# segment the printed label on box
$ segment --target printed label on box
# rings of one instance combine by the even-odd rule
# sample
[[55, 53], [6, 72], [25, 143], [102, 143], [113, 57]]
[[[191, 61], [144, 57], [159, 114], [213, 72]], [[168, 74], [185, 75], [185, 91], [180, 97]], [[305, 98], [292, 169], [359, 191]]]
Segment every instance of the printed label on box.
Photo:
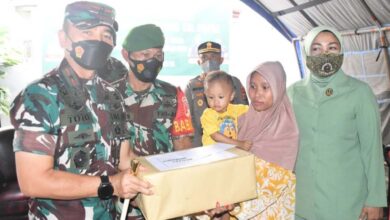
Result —
[[145, 158], [151, 163], [154, 167], [160, 171], [165, 171], [205, 164], [213, 162], [231, 158], [238, 156], [227, 151], [229, 149], [234, 147], [234, 145], [218, 143], [217, 144], [200, 147], [195, 148], [183, 151], [178, 151], [164, 154], [149, 156]]

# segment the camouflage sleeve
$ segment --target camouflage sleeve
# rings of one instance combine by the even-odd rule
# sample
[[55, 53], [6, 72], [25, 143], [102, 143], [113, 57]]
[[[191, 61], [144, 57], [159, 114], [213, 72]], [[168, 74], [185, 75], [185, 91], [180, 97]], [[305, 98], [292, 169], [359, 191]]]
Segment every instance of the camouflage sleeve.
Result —
[[14, 147], [14, 151], [23, 151], [47, 155], [54, 155], [57, 138], [57, 129], [59, 129], [59, 107], [57, 103], [57, 88], [48, 87], [45, 83], [38, 83], [32, 84], [17, 96], [11, 106], [10, 116], [12, 125], [15, 127]]
[[192, 136], [194, 132], [194, 129], [192, 125], [191, 117], [190, 112], [188, 106], [188, 102], [183, 92], [180, 88], [177, 88], [177, 102], [178, 100], [176, 115], [174, 119], [172, 128], [171, 133], [173, 137], [184, 136]]
[[101, 68], [96, 71], [98, 75], [99, 76], [106, 81], [110, 83], [113, 83], [121, 79], [127, 75], [128, 71], [125, 65], [119, 60], [113, 57], [110, 57], [107, 62], [105, 66]]
[[245, 88], [242, 84], [238, 78], [234, 77], [233, 80], [235, 88], [235, 96], [233, 102], [233, 104], [242, 104], [247, 105], [249, 104]]

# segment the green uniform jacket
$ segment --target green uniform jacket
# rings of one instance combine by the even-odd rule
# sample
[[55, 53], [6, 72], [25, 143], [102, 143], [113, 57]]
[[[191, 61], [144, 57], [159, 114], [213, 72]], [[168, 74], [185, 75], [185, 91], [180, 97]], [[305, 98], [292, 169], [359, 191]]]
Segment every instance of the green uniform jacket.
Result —
[[297, 219], [301, 218], [313, 220], [357, 220], [363, 206], [378, 207], [386, 207], [386, 192], [379, 116], [378, 107], [374, 94], [367, 84], [344, 74], [339, 70], [326, 87], [320, 88], [312, 84], [309, 77], [292, 85], [287, 91], [293, 105], [300, 133], [300, 143], [296, 166], [297, 183], [296, 188], [296, 213]]

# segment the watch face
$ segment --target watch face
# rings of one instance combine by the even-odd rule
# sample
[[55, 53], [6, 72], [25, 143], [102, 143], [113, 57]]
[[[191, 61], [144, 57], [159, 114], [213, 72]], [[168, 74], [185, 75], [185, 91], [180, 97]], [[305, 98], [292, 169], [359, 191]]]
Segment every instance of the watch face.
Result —
[[99, 187], [98, 191], [98, 195], [100, 199], [105, 199], [103, 200], [110, 199], [112, 197], [113, 193], [113, 188], [111, 184], [103, 184]]
[[98, 195], [100, 199], [106, 200], [111, 198], [113, 194], [114, 189], [109, 181], [109, 180], [108, 176], [103, 176], [105, 175], [101, 176], [101, 181], [102, 181], [98, 189]]

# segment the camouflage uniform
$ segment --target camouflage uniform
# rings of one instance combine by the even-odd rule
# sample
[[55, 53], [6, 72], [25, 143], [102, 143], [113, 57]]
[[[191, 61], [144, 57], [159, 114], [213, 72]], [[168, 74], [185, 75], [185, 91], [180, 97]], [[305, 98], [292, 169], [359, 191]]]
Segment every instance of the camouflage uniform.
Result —
[[173, 152], [173, 138], [178, 138], [184, 135], [192, 135], [193, 130], [189, 116], [187, 119], [188, 121], [182, 127], [174, 126], [177, 116], [182, 109], [178, 109], [179, 104], [178, 95], [181, 90], [176, 88], [172, 85], [163, 81], [156, 79], [155, 81], [147, 91], [141, 92], [135, 92], [128, 83], [128, 77], [126, 76], [121, 80], [113, 83], [114, 85], [122, 94], [126, 108], [127, 114], [129, 114], [130, 125], [130, 134], [132, 146], [134, 153], [139, 156], [144, 156], [170, 152]]
[[[147, 91], [139, 92], [135, 92], [128, 83], [128, 76], [114, 82], [113, 85], [121, 92], [124, 99], [125, 106], [130, 122], [130, 135], [132, 148], [134, 153], [139, 156], [144, 156], [170, 152], [174, 151], [173, 143], [173, 139], [193, 135], [193, 130], [186, 100], [184, 94], [181, 90], [166, 82], [156, 79], [155, 81]], [[140, 210], [131, 206], [129, 208], [128, 220], [133, 219], [144, 219]]]
[[[128, 129], [121, 96], [117, 90], [110, 86], [107, 82], [96, 76], [89, 80], [80, 79], [64, 59], [59, 68], [52, 71], [39, 80], [31, 84], [17, 96], [12, 105], [11, 114], [12, 123], [15, 128], [14, 151], [23, 151], [36, 154], [54, 156], [54, 169], [81, 175], [98, 176], [102, 174], [112, 175], [118, 172], [117, 168], [119, 161], [120, 143], [126, 136]], [[67, 200], [59, 200], [39, 198], [31, 198], [29, 205], [29, 217], [36, 219], [113, 219], [116, 214], [113, 200], [101, 200], [97, 197], [83, 199]]]
[[[195, 131], [193, 142], [193, 147], [202, 146], [202, 140], [203, 130], [201, 124], [200, 119], [204, 110], [208, 107], [206, 98], [204, 94], [204, 88], [203, 84], [205, 76], [202, 74], [190, 80], [186, 87], [185, 92], [186, 97], [189, 103], [189, 108], [191, 113], [192, 121]], [[244, 88], [241, 83], [237, 77], [232, 76], [233, 80], [235, 95], [232, 104], [241, 104], [248, 105], [248, 99]]]
[[122, 79], [122, 78], [127, 76], [128, 72], [128, 70], [124, 64], [119, 60], [113, 57], [110, 57], [107, 62], [105, 66], [102, 68], [97, 70], [97, 75], [108, 82], [112, 83], [113, 86], [117, 85], [115, 82]]

